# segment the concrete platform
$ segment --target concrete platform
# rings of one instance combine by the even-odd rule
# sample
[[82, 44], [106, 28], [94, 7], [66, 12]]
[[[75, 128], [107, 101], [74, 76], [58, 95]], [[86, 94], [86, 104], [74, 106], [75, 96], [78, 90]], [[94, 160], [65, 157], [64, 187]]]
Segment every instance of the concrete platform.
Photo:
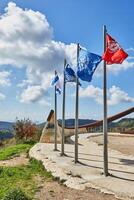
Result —
[[[120, 153], [120, 152], [109, 149], [109, 172], [112, 176], [106, 177], [102, 176], [103, 168], [103, 146], [98, 146], [95, 142], [89, 141], [88, 137], [92, 134], [83, 134], [79, 136], [79, 163], [74, 165], [74, 144], [65, 144], [65, 152], [67, 156], [60, 157], [60, 151], [55, 151], [53, 151], [55, 145], [46, 143], [39, 143], [34, 146], [30, 151], [30, 157], [32, 157], [43, 162], [44, 167], [49, 171], [51, 171], [54, 177], [59, 178], [59, 180], [63, 182], [66, 186], [77, 189], [82, 190], [88, 187], [96, 188], [104, 192], [108, 193], [115, 194], [115, 196], [126, 200], [130, 199], [134, 199], [134, 156], [127, 156]], [[58, 149], [60, 150], [61, 148], [60, 144], [58, 144]]]

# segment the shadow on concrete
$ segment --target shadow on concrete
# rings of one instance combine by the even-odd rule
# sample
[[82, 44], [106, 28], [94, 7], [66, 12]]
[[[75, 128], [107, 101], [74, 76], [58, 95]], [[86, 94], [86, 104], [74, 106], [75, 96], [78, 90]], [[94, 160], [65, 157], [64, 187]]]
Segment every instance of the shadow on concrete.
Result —
[[[91, 164], [87, 164], [79, 160], [88, 160], [94, 162], [104, 162], [102, 161], [94, 160], [82, 158], [79, 157], [79, 159], [78, 164], [82, 164], [81, 165], [93, 168], [99, 169], [103, 171], [103, 167], [96, 166]], [[109, 167], [109, 171], [114, 172], [112, 173], [116, 172], [125, 174], [134, 175], [134, 172], [129, 172], [121, 170], [114, 169]], [[124, 180], [130, 181], [134, 181], [133, 179], [123, 178], [112, 174], [111, 176], [117, 178]], [[111, 162], [109, 162], [109, 164], [112, 163], [110, 164], [122, 165], [123, 165], [123, 164]], [[127, 158], [127, 162], [129, 163], [128, 166], [130, 164], [132, 160], [128, 160]], [[73, 158], [75, 157], [71, 156], [67, 155], [67, 157]], [[134, 164], [134, 160], [132, 163]]]
[[[99, 157], [103, 158], [103, 156], [99, 155], [94, 155], [96, 154], [92, 155], [94, 154], [82, 153], [79, 152], [79, 155], [87, 155], [95, 157]], [[109, 156], [109, 158], [120, 159], [117, 157]], [[67, 151], [65, 152], [68, 153], [73, 153], [75, 152]]]
[[128, 166], [134, 165], [134, 160], [126, 159], [120, 159], [120, 162], [122, 162], [124, 166], [125, 165], [130, 165]]
[[[127, 174], [134, 175], [134, 172], [130, 172], [119, 170], [114, 169], [110, 168], [109, 167], [109, 171], [113, 172], [117, 172]], [[86, 164], [80, 161], [78, 163], [84, 166], [92, 167], [93, 168], [102, 169], [103, 171], [103, 167], [99, 167], [92, 165]], [[117, 178], [121, 178], [119, 179], [130, 181], [134, 181], [133, 179], [124, 178], [113, 175], [110, 175], [114, 177], [115, 176]]]
[[134, 179], [130, 179], [121, 177], [111, 174], [110, 175], [110, 176], [121, 180], [129, 181], [134, 182]]
[[[110, 174], [111, 177], [114, 177], [119, 179], [133, 182], [134, 180], [134, 179], [132, 179], [121, 177], [116, 175]], [[78, 163], [84, 166], [90, 167], [103, 170], [103, 168], [102, 167], [98, 167], [93, 165], [86, 164], [82, 162], [79, 161]], [[126, 174], [130, 174], [133, 175], [134, 173], [130, 172], [128, 172], [120, 170], [110, 169], [109, 167], [109, 171], [113, 172], [117, 172]]]
[[[121, 166], [125, 164], [130, 166], [133, 165], [134, 165], [134, 160], [125, 159], [121, 159], [117, 158], [119, 160], [121, 160], [119, 161], [123, 163], [110, 162], [109, 160], [109, 164], [121, 165]], [[80, 160], [84, 160], [96, 162], [100, 162], [103, 163], [103, 160], [97, 160], [93, 159], [83, 158], [79, 157]], [[102, 156], [98, 155], [87, 154], [83, 153], [79, 153], [79, 155], [86, 155], [87, 157], [87, 155], [95, 157], [104, 158]], [[73, 152], [65, 151], [67, 152], [65, 153], [75, 153]], [[73, 156], [66, 155], [69, 156], [67, 157], [73, 158]], [[109, 158], [113, 158], [115, 157], [110, 157], [109, 155]]]

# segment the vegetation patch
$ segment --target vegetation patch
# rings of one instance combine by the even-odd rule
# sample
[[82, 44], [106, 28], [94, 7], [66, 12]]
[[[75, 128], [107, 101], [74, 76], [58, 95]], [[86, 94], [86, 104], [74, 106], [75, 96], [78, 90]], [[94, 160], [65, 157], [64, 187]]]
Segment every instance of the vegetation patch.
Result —
[[1, 200], [30, 200], [32, 199], [28, 197], [21, 189], [17, 188], [18, 189], [13, 189], [7, 192], [7, 193], [3, 199]]
[[27, 144], [15, 144], [17, 145], [7, 147], [0, 150], [0, 160], [5, 160], [10, 159], [15, 156], [22, 154], [20, 153], [25, 153], [29, 151], [29, 149], [34, 145], [29, 143]]
[[39, 177], [39, 176], [45, 180], [52, 180], [52, 176], [51, 173], [46, 171], [43, 166], [41, 162], [31, 159], [28, 165], [19, 167], [1, 167], [0, 170], [0, 199], [4, 198], [5, 195], [12, 190], [13, 190], [19, 186], [21, 190], [31, 198], [33, 199], [34, 196], [36, 191], [38, 190], [38, 187], [37, 182], [35, 177]]
[[[41, 184], [51, 180], [53, 178], [50, 172], [47, 172], [41, 162], [37, 161], [33, 159], [29, 159], [28, 163], [26, 158], [26, 164], [24, 160], [23, 167], [21, 162], [19, 165], [13, 166], [15, 165], [9, 165], [11, 166], [5, 165], [4, 167], [0, 167], [0, 199], [3, 200], [28, 200], [35, 199], [34, 197], [36, 193], [36, 192], [40, 190]], [[12, 163], [12, 158], [21, 156], [21, 154], [23, 154], [27, 155], [30, 149], [39, 139], [40, 133], [41, 135], [41, 130], [33, 123], [28, 119], [23, 119], [25, 120], [17, 120], [13, 127], [14, 131], [14, 139], [13, 143], [7, 143], [6, 145], [5, 141], [0, 141], [1, 142], [0, 157], [0, 161], [4, 160], [8, 160], [11, 159], [8, 163]], [[2, 132], [1, 135], [3, 135], [7, 134], [7, 132]], [[10, 142], [10, 140], [7, 141]]]

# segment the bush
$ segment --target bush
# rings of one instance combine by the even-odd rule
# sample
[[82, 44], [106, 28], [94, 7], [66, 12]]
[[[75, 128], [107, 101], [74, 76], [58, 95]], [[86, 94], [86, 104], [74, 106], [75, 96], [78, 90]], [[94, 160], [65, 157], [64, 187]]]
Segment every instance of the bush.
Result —
[[36, 124], [34, 124], [31, 120], [27, 119], [23, 119], [21, 120], [17, 120], [13, 128], [14, 128], [15, 136], [18, 141], [21, 140], [26, 141], [30, 139], [34, 139], [33, 138], [35, 135], [37, 131], [37, 127]]
[[13, 189], [9, 191], [8, 191], [4, 198], [2, 199], [5, 200], [32, 200], [28, 197], [27, 197], [25, 193], [20, 189]]
[[36, 145], [34, 144], [38, 143], [34, 140], [30, 140], [28, 141], [24, 141], [24, 144], [32, 145]]

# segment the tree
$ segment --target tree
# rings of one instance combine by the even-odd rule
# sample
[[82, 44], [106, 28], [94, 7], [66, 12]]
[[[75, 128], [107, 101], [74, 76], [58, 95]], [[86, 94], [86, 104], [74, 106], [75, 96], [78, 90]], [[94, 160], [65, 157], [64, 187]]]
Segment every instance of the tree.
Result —
[[29, 119], [23, 119], [19, 120], [17, 119], [15, 124], [14, 127], [15, 136], [18, 140], [22, 140], [22, 139], [26, 141], [27, 141], [27, 140], [32, 138], [32, 140], [35, 134], [36, 134], [37, 128], [36, 124], [35, 124]]

